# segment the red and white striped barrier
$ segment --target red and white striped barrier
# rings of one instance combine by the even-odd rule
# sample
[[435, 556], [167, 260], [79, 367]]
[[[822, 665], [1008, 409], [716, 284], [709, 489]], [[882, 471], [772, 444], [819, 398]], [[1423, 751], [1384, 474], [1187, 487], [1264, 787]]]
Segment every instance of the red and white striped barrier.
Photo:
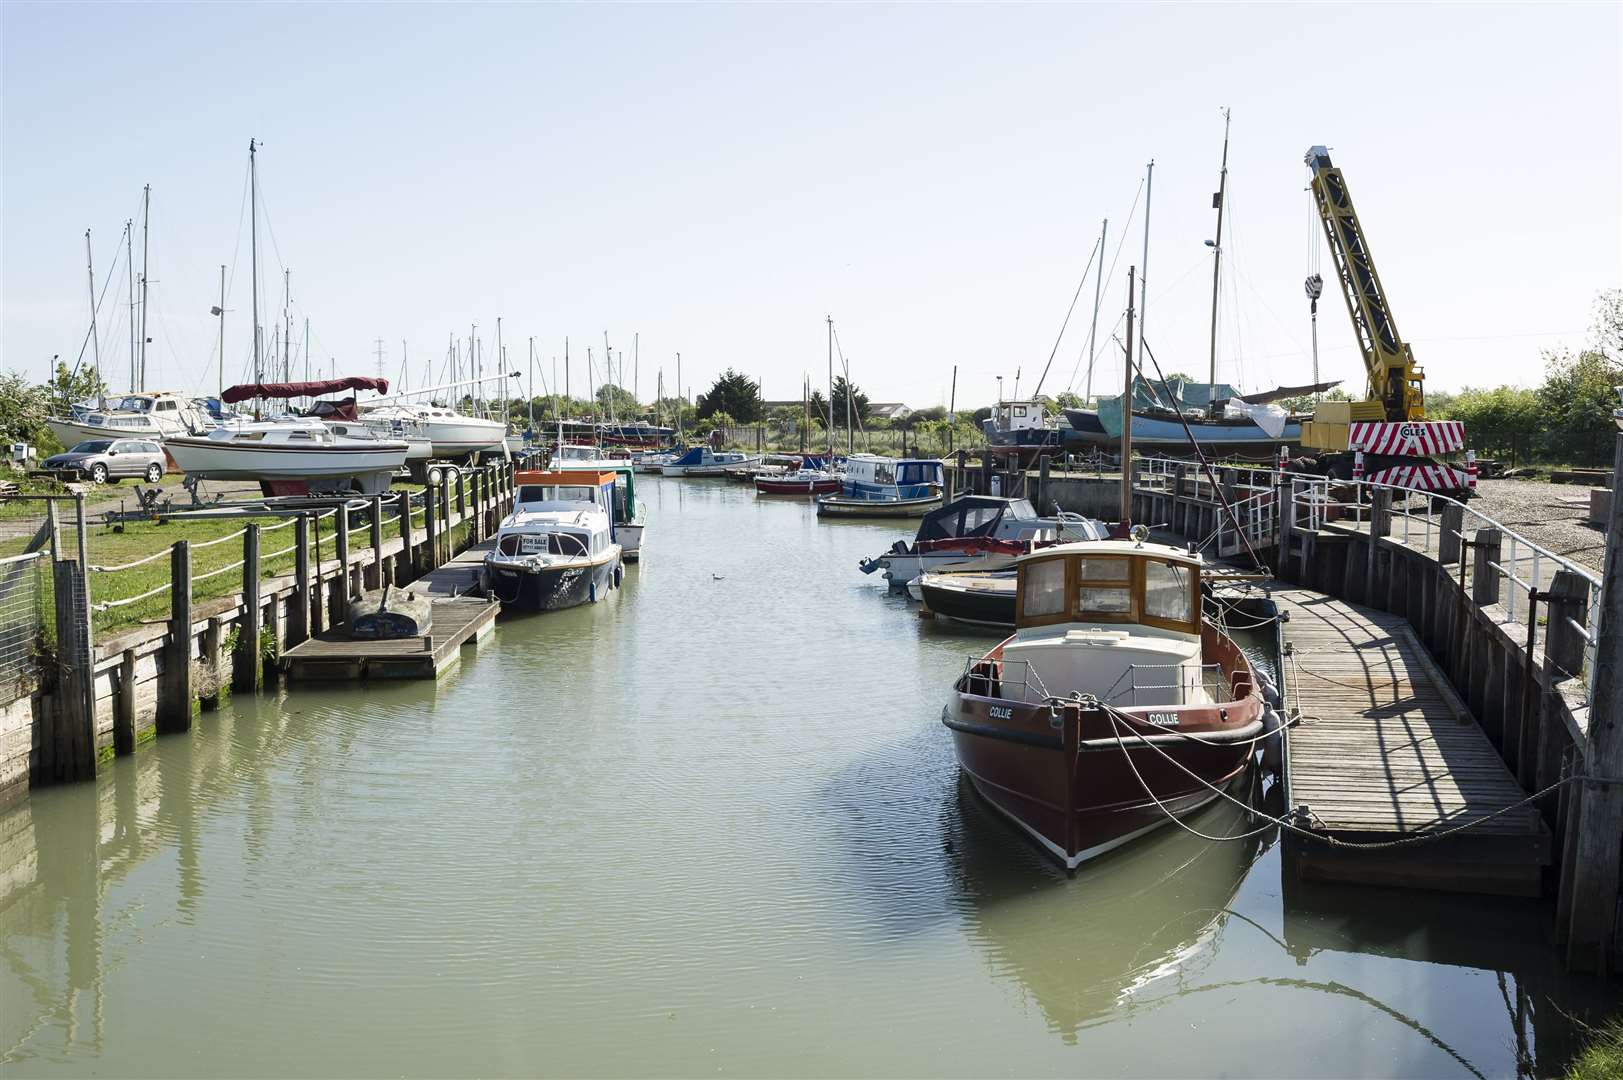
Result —
[[1364, 465], [1364, 453], [1361, 451], [1355, 451], [1352, 473], [1352, 476], [1355, 481], [1363, 479], [1365, 474]]
[[1478, 473], [1478, 467], [1474, 450], [1466, 450], [1466, 472], [1468, 479], [1468, 490], [1473, 492], [1477, 489]]
[[1422, 421], [1384, 422], [1354, 422], [1349, 427], [1348, 449], [1378, 454], [1428, 457], [1457, 452], [1464, 448], [1465, 429], [1463, 421]]

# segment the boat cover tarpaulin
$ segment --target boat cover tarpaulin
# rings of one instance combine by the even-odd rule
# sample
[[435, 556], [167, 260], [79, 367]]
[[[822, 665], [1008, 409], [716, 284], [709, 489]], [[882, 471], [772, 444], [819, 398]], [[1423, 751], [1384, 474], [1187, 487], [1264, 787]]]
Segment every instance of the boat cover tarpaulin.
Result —
[[1242, 418], [1249, 419], [1265, 432], [1269, 438], [1277, 439], [1281, 437], [1289, 418], [1288, 412], [1282, 407], [1272, 404], [1255, 404], [1232, 398], [1224, 404], [1223, 416], [1231, 419]]
[[345, 391], [374, 390], [380, 393], [387, 393], [389, 386], [388, 379], [382, 378], [352, 376], [338, 379], [298, 382], [242, 384], [226, 389], [220, 398], [227, 403], [235, 403], [253, 399], [285, 399], [299, 397], [313, 397]]

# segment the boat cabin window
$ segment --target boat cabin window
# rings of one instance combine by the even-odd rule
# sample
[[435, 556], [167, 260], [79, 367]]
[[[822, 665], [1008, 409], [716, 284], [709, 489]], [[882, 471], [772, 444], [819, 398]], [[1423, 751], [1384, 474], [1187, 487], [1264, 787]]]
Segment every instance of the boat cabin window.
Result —
[[941, 483], [941, 466], [936, 462], [911, 462], [903, 465], [896, 471], [897, 477], [894, 481], [886, 480], [880, 482], [893, 482], [904, 485]]
[[1178, 565], [1146, 560], [1144, 564], [1144, 614], [1148, 617], [1179, 622], [1191, 621], [1192, 594], [1189, 569]]
[[874, 468], [874, 482], [880, 484], [891, 484], [896, 483], [896, 472], [894, 466], [888, 463], [875, 463]]
[[1028, 617], [1040, 617], [1064, 614], [1066, 605], [1066, 591], [1065, 586], [1066, 564], [1064, 559], [1052, 559], [1029, 564], [1022, 573], [1023, 616]]
[[564, 501], [596, 503], [595, 493], [597, 489], [591, 486], [577, 485], [550, 485], [531, 484], [520, 486], [517, 500], [520, 504], [549, 501]]
[[158, 411], [173, 411], [178, 409], [178, 402], [171, 400], [164, 400], [157, 403], [156, 407]]
[[1077, 572], [1077, 612], [1083, 616], [1129, 614], [1132, 610], [1131, 566], [1128, 559], [1120, 557], [1084, 557], [1076, 560]]
[[1033, 560], [1021, 563], [1018, 582], [1019, 626], [1035, 626], [1062, 622], [1107, 623], [1140, 623], [1191, 634], [1199, 633], [1199, 577], [1197, 567], [1158, 559], [1147, 554], [1073, 555]]

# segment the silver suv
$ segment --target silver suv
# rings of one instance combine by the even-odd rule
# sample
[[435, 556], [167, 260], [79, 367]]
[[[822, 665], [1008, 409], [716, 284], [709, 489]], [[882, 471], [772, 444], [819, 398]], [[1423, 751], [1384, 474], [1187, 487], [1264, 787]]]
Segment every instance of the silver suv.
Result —
[[151, 483], [159, 483], [166, 469], [166, 457], [160, 445], [152, 440], [121, 439], [117, 440], [90, 440], [79, 443], [64, 453], [47, 458], [41, 466], [44, 470], [88, 479], [97, 483], [115, 482], [126, 477], [142, 478]]

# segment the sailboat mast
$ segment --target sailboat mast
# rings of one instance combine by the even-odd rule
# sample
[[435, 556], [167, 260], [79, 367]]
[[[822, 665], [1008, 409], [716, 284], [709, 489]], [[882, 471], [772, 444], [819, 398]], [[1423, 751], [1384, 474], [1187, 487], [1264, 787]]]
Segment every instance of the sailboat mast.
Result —
[[1127, 276], [1128, 286], [1128, 303], [1126, 316], [1125, 371], [1120, 451], [1121, 459], [1120, 516], [1123, 532], [1131, 525], [1131, 503], [1132, 400], [1134, 381], [1133, 346], [1134, 338], [1134, 284], [1135, 268], [1129, 267]]
[[284, 381], [291, 381], [290, 354], [291, 333], [290, 292], [290, 270], [284, 268], [284, 316], [283, 355], [282, 374]]
[[253, 360], [254, 382], [263, 382], [261, 335], [258, 306], [257, 249], [257, 190], [256, 167], [256, 141], [250, 139], [250, 196], [251, 278], [253, 336]]
[[[497, 321], [496, 342], [497, 346], [498, 370], [505, 374], [507, 367], [506, 356], [502, 342], [502, 318], [498, 316]], [[506, 386], [505, 381], [502, 385], [502, 392], [498, 399], [505, 420], [506, 406]], [[487, 418], [489, 411], [487, 408], [486, 414]]]
[[1146, 179], [1143, 255], [1139, 270], [1138, 334], [1141, 342], [1144, 338], [1144, 331], [1147, 320], [1147, 300], [1148, 258], [1150, 238], [1151, 206], [1151, 197], [1153, 189], [1153, 179], [1154, 159], [1147, 164]]
[[534, 413], [534, 378], [536, 362], [533, 335], [529, 339], [529, 371], [528, 410], [528, 427], [533, 432], [535, 426]]
[[219, 309], [218, 349], [219, 357], [219, 362], [217, 382], [217, 396], [223, 396], [223, 375], [225, 359], [224, 344], [224, 327], [226, 303], [226, 265], [221, 263], [221, 287]]
[[126, 240], [126, 265], [128, 289], [129, 327], [129, 379], [131, 392], [135, 392], [138, 388], [136, 384], [136, 332], [134, 291], [133, 248], [133, 219], [127, 219], [125, 232]]
[[96, 304], [91, 237], [91, 230], [87, 229], [85, 234], [87, 257], [87, 274], [89, 281], [89, 288], [91, 323], [90, 327], [92, 343], [94, 347], [93, 356], [93, 362], [98, 384], [100, 380], [99, 338], [97, 333], [96, 312]]
[[147, 379], [146, 357], [148, 336], [147, 330], [148, 288], [149, 211], [150, 207], [150, 184], [143, 188], [143, 260], [141, 276], [141, 303], [139, 371], [141, 386], [145, 387]]
[[829, 453], [831, 461], [835, 450], [834, 435], [833, 381], [833, 343], [832, 320], [831, 316], [826, 316], [827, 330], [828, 376], [828, 422], [827, 429], [828, 435]]
[[1224, 108], [1225, 129], [1219, 191], [1213, 196], [1214, 207], [1217, 211], [1217, 221], [1215, 238], [1212, 245], [1214, 253], [1211, 319], [1210, 328], [1210, 350], [1209, 383], [1216, 383], [1216, 345], [1218, 325], [1218, 311], [1222, 240], [1222, 228], [1226, 190], [1227, 156], [1229, 141], [1230, 109]]
[[1084, 405], [1090, 405], [1092, 400], [1091, 385], [1095, 356], [1095, 341], [1098, 317], [1100, 306], [1103, 275], [1105, 245], [1108, 228], [1108, 217], [1102, 223], [1099, 249], [1100, 273], [1096, 274], [1096, 291], [1093, 315], [1088, 342], [1088, 366], [1087, 370]]
[[681, 356], [679, 351], [676, 354], [678, 390], [677, 396], [678, 400], [676, 413], [677, 419], [677, 428], [679, 441], [685, 441], [683, 429], [683, 412], [685, 401], [682, 391]]
[[640, 333], [634, 331], [634, 356], [633, 379], [633, 398], [640, 403]]

